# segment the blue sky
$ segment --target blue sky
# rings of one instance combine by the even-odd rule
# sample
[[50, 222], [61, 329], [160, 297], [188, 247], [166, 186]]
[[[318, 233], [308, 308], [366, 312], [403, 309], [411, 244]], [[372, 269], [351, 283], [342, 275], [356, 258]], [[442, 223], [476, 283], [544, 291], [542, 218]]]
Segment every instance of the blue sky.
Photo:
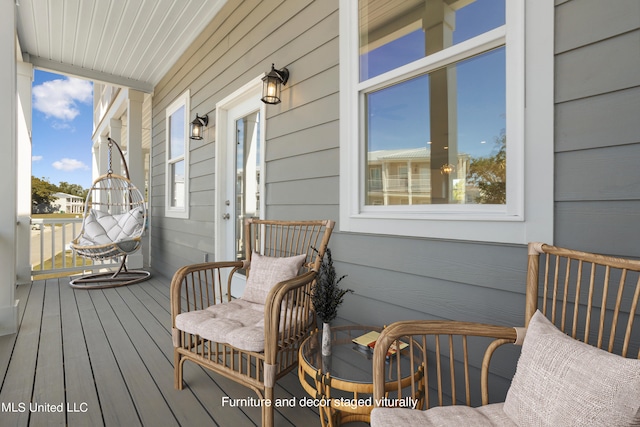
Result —
[[37, 70], [34, 74], [32, 108], [32, 176], [43, 178], [56, 185], [63, 181], [73, 184], [78, 184], [86, 189], [90, 188], [92, 181], [91, 165], [92, 163], [91, 140], [93, 128], [92, 112], [93, 108], [93, 85], [90, 81], [73, 78]]

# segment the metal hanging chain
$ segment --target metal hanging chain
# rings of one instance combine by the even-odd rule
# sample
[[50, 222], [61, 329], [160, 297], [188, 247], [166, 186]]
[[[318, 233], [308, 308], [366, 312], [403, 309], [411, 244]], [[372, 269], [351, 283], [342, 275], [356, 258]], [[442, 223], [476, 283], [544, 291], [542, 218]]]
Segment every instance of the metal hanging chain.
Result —
[[113, 143], [111, 138], [108, 138], [108, 166], [107, 175], [111, 176], [113, 174], [112, 163], [112, 151]]
[[112, 167], [112, 147], [115, 145], [120, 155], [122, 161], [122, 165], [124, 168], [125, 178], [130, 179], [129, 169], [128, 168], [127, 163], [121, 148], [116, 141], [109, 137], [108, 136], [108, 141], [109, 153], [108, 157], [109, 161], [109, 166], [108, 173], [110, 176], [113, 172]]
[[124, 155], [122, 150], [116, 141], [109, 137], [108, 138], [108, 145], [109, 149], [108, 154], [108, 169], [107, 174], [110, 179], [113, 173], [112, 166], [112, 148], [114, 144], [119, 153], [121, 160], [121, 164], [124, 169], [124, 173], [127, 181], [127, 189], [129, 205], [131, 206], [133, 202], [132, 194], [131, 193], [131, 188], [128, 186], [134, 186], [130, 181], [130, 176], [128, 166]]

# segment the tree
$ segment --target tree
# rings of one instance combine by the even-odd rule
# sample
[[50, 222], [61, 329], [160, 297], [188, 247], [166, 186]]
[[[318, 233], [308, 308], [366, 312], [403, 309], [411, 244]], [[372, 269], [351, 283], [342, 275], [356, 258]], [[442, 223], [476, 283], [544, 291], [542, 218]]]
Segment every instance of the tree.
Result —
[[78, 184], [72, 184], [65, 182], [60, 182], [57, 188], [59, 192], [62, 192], [68, 194], [75, 195], [80, 197], [85, 198], [88, 190], [83, 189], [83, 187]]
[[467, 178], [468, 183], [477, 187], [480, 192], [475, 201], [480, 204], [506, 204], [506, 134], [502, 130], [500, 136], [496, 137], [495, 144], [498, 150], [493, 155], [485, 157], [471, 157]]
[[44, 178], [40, 179], [32, 176], [32, 213], [36, 213], [42, 211], [49, 212], [53, 210], [51, 204], [54, 200], [53, 194], [57, 191], [57, 187], [50, 183]]

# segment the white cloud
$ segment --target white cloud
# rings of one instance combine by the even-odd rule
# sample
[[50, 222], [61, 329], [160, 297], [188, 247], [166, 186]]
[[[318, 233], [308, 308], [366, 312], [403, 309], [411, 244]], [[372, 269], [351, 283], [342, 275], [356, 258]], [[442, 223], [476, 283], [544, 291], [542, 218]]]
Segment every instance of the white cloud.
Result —
[[43, 158], [43, 156], [39, 155], [33, 155], [32, 158], [32, 162], [36, 162], [42, 160]]
[[87, 170], [90, 168], [81, 161], [74, 159], [64, 158], [60, 160], [53, 163], [52, 166], [56, 169], [66, 171], [68, 172], [73, 171], [80, 169]]
[[72, 121], [80, 112], [76, 103], [90, 103], [92, 100], [92, 85], [89, 81], [73, 78], [66, 78], [47, 81], [37, 86], [33, 87], [34, 102], [33, 107], [37, 110], [42, 112], [48, 117], [53, 117], [60, 120], [67, 121]]

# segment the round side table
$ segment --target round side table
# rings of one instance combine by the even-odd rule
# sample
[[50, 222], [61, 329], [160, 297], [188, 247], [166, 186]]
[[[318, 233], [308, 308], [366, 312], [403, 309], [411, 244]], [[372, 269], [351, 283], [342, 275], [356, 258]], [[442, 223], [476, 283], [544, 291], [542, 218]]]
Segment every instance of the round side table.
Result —
[[[370, 326], [350, 325], [332, 327], [331, 355], [325, 357], [321, 353], [322, 331], [315, 331], [302, 344], [299, 350], [299, 362], [298, 375], [302, 386], [311, 397], [312, 405], [318, 407], [322, 426], [338, 426], [344, 423], [361, 421], [370, 422], [370, 413], [374, 405], [373, 399], [372, 350], [366, 347], [354, 344], [352, 340], [372, 331], [380, 332], [383, 328]], [[424, 371], [416, 366], [412, 369], [403, 366], [401, 382], [417, 381]], [[396, 382], [395, 372], [387, 381]]]

